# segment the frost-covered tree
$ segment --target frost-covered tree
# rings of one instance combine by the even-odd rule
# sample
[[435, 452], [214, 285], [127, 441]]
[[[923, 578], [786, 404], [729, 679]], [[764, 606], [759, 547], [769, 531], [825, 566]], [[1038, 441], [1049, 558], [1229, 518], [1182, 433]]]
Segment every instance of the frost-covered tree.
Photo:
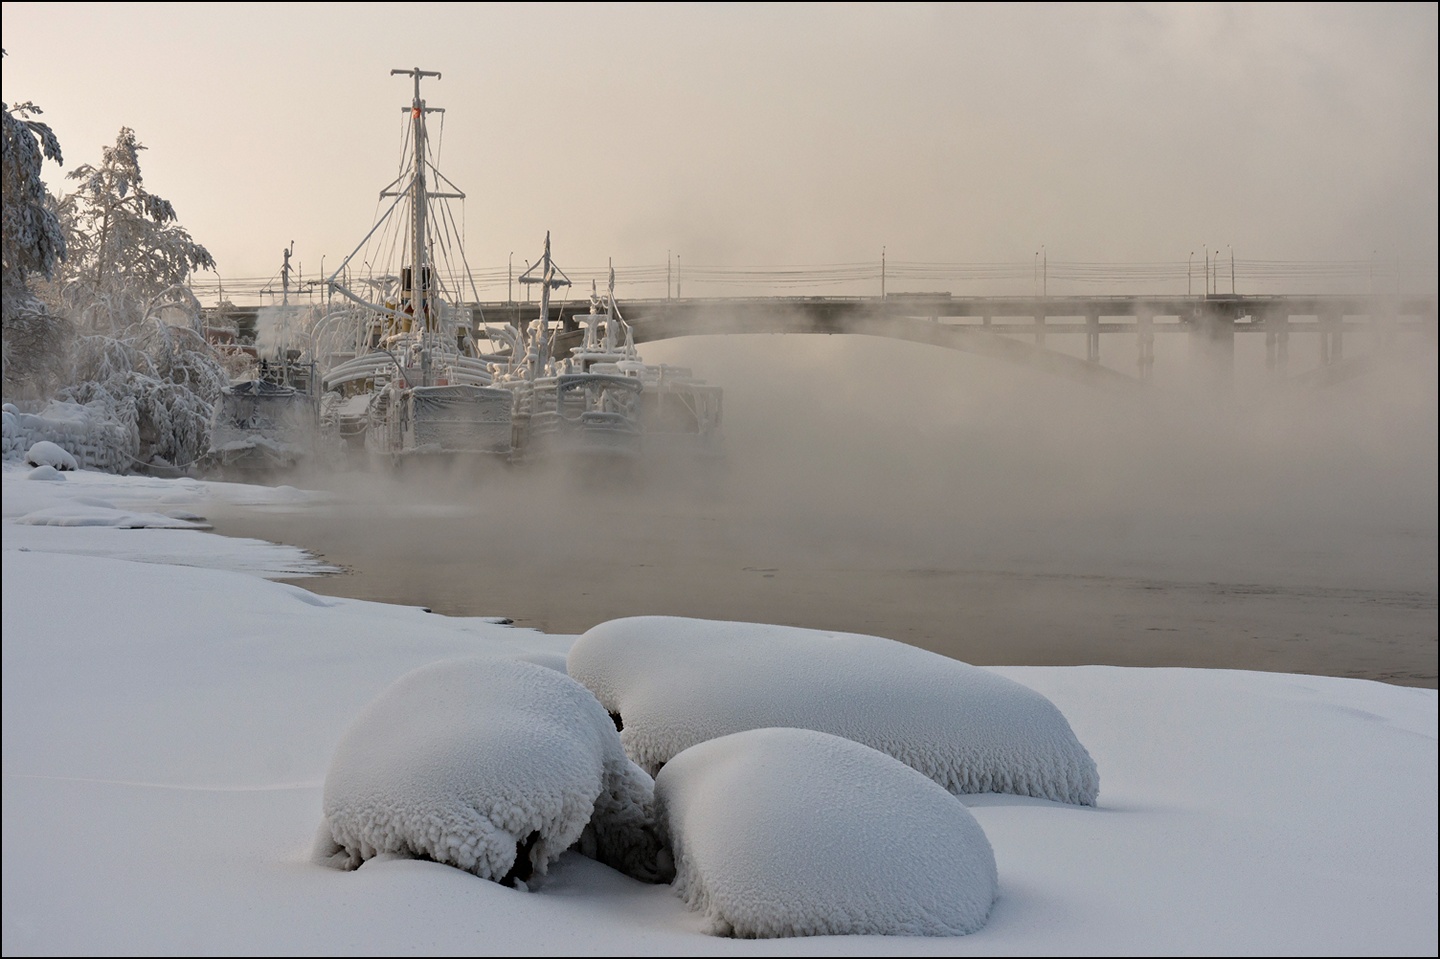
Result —
[[126, 451], [135, 465], [185, 467], [196, 462], [206, 450], [213, 407], [228, 379], [224, 369], [201, 335], [191, 324], [168, 322], [164, 314], [179, 309], [179, 300], [168, 298], [159, 302], [144, 322], [130, 326], [123, 335], [94, 334], [78, 337], [74, 359], [75, 382], [61, 391], [59, 398], [90, 407], [122, 423], [126, 431]]
[[131, 128], [122, 128], [113, 147], [104, 149], [100, 166], [83, 165], [67, 175], [78, 188], [57, 203], [39, 177], [44, 158], [62, 162], [59, 144], [49, 126], [31, 118], [39, 109], [28, 103], [4, 107], [4, 383], [7, 396], [15, 392], [79, 405], [106, 449], [101, 461], [135, 466], [190, 465], [206, 451], [212, 407], [228, 380], [223, 366], [201, 332], [199, 303], [186, 285], [193, 271], [215, 267], [210, 253], [179, 226], [173, 204], [145, 189], [139, 163], [140, 144]]
[[41, 177], [42, 159], [50, 159], [59, 164], [63, 162], [59, 142], [48, 124], [30, 118], [43, 112], [32, 103], [3, 104], [3, 220], [3, 276], [6, 284], [23, 283], [28, 275], [37, 273], [49, 278], [65, 256], [66, 246], [53, 199]]
[[66, 175], [79, 186], [58, 203], [68, 256], [46, 294], [54, 306], [74, 320], [82, 333], [75, 341], [69, 385], [60, 390], [57, 398], [87, 406], [98, 416], [122, 423], [128, 447], [121, 451], [135, 466], [189, 466], [205, 452], [212, 408], [229, 377], [201, 330], [200, 305], [186, 284], [194, 270], [214, 268], [213, 257], [180, 226], [172, 203], [146, 190], [138, 160], [142, 147], [131, 128], [122, 128], [113, 147], [104, 148], [100, 166], [86, 164]]
[[167, 289], [185, 286], [194, 270], [214, 269], [214, 257], [179, 225], [173, 204], [145, 189], [138, 155], [143, 148], [132, 129], [122, 126], [113, 147], [104, 148], [100, 166], [85, 164], [66, 175], [78, 188], [60, 201], [59, 211], [68, 250], [60, 294], [75, 318], [92, 331], [119, 331], [145, 319], [145, 308]]
[[30, 288], [31, 277], [51, 278], [66, 256], [66, 244], [55, 201], [40, 176], [44, 159], [62, 163], [60, 144], [48, 124], [32, 118], [43, 111], [31, 103], [0, 104], [3, 115], [3, 240], [0, 244], [4, 272], [0, 272], [0, 324], [3, 328], [3, 390], [7, 397], [23, 392], [44, 395], [62, 376], [70, 326], [63, 316], [51, 312]]

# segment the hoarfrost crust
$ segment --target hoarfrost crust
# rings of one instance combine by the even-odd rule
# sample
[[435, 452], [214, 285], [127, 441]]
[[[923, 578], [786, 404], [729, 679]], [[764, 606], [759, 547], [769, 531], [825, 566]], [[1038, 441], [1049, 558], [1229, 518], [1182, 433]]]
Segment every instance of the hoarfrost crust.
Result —
[[569, 673], [592, 690], [606, 710], [622, 717], [621, 741], [629, 757], [653, 776], [677, 753], [698, 743], [732, 733], [763, 727], [798, 727], [830, 733], [873, 747], [911, 766], [955, 794], [998, 792], [1093, 806], [1099, 794], [1099, 771], [1061, 712], [1041, 694], [987, 670], [880, 637], [767, 625], [652, 616], [613, 620], [596, 626], [577, 639], [566, 660]]
[[314, 860], [349, 869], [382, 854], [415, 856], [453, 865], [483, 878], [513, 884], [541, 874], [589, 829], [589, 851], [602, 861], [646, 881], [669, 881], [653, 827], [653, 780], [626, 758], [609, 715], [582, 685], [551, 668], [518, 660], [475, 658], [434, 663], [406, 674], [365, 708], [344, 735], [333, 758], [324, 788], [324, 821], [313, 852]]
[[971, 933], [985, 925], [997, 893], [998, 877], [992, 846], [969, 810], [939, 785], [890, 756], [852, 741], [810, 730], [771, 728], [733, 734], [697, 745], [672, 758], [655, 782], [661, 828], [676, 858], [676, 892], [706, 918], [711, 933], [744, 938], [827, 935], [957, 936]]

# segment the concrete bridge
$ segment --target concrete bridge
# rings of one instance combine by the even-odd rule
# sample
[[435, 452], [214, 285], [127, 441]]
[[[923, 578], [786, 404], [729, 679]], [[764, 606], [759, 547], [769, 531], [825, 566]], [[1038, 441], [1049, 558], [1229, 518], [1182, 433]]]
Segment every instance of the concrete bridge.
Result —
[[[686, 336], [744, 333], [785, 334], [849, 334], [888, 337], [974, 353], [1091, 383], [1138, 387], [1153, 380], [1155, 336], [1188, 336], [1190, 353], [1218, 387], [1233, 377], [1236, 336], [1264, 335], [1266, 367], [1278, 376], [1290, 376], [1289, 351], [1292, 336], [1319, 337], [1320, 367], [1302, 372], [1302, 377], [1322, 381], [1339, 379], [1363, 369], [1365, 357], [1394, 343], [1398, 335], [1417, 335], [1434, 350], [1437, 327], [1436, 297], [1411, 295], [1297, 295], [960, 297], [943, 294], [892, 294], [881, 297], [784, 297], [616, 300], [622, 315], [633, 327], [636, 344]], [[589, 311], [588, 297], [551, 303], [551, 314], [565, 329], [553, 342], [555, 355], [564, 356], [582, 340], [575, 316]], [[538, 303], [486, 302], [471, 305], [477, 323], [529, 323], [538, 318]], [[232, 308], [231, 318], [252, 331], [258, 307]], [[1083, 354], [1052, 347], [1061, 336], [1084, 345]], [[1105, 351], [1110, 365], [1101, 365], [1102, 340], [1115, 343]], [[1347, 340], [1363, 348], [1346, 355]]]
[[[1247, 334], [1265, 335], [1266, 366], [1280, 376], [1289, 375], [1289, 346], [1292, 335], [1320, 337], [1320, 368], [1303, 374], [1316, 379], [1338, 378], [1358, 370], [1370, 348], [1390, 345], [1401, 332], [1421, 332], [1434, 348], [1437, 325], [1436, 299], [1423, 296], [1137, 296], [957, 297], [946, 294], [893, 294], [883, 297], [748, 298], [616, 300], [638, 343], [685, 336], [739, 333], [802, 334], [852, 334], [888, 337], [965, 351], [1038, 368], [1073, 379], [1123, 385], [1144, 384], [1153, 378], [1155, 335], [1184, 334], [1217, 386], [1233, 375], [1235, 336]], [[588, 311], [587, 301], [551, 307], [567, 331], [555, 339], [555, 355], [565, 355], [582, 339], [573, 315]], [[529, 322], [539, 315], [536, 304], [482, 303], [476, 313], [492, 322]], [[1131, 353], [1130, 374], [1101, 364], [1101, 338], [1117, 340], [1116, 346]], [[1046, 339], [1066, 335], [1084, 339], [1084, 357], [1049, 347]], [[1345, 358], [1345, 337], [1364, 333], [1365, 352]]]

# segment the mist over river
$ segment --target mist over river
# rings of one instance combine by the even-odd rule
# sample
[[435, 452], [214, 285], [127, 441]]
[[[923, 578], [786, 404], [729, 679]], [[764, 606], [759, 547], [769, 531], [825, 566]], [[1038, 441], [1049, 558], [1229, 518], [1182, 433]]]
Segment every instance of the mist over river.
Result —
[[518, 626], [568, 635], [621, 615], [663, 614], [794, 625], [885, 636], [977, 664], [1191, 666], [1350, 676], [1437, 688], [1437, 401], [1434, 342], [1398, 354], [1389, 367], [1325, 389], [1267, 386], [1240, 348], [1233, 390], [1219, 396], [1165, 376], [1184, 359], [1158, 352], [1155, 388], [1141, 398], [1116, 396], [967, 354], [874, 338], [729, 335], [647, 344], [646, 361], [684, 364], [725, 391], [726, 458], [682, 470], [654, 467], [630, 479], [576, 469], [502, 466], [312, 474], [284, 481], [333, 493], [328, 502], [296, 509], [214, 506], [216, 531], [303, 546], [346, 572], [296, 581], [314, 592], [424, 607], [448, 615], [508, 617]]

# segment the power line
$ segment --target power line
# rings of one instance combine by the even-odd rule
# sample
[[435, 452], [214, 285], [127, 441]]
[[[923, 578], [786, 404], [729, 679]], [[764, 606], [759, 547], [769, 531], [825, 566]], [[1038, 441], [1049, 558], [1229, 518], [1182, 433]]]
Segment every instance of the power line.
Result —
[[[883, 277], [891, 292], [949, 293], [956, 295], [1034, 295], [1035, 264], [1030, 261], [970, 263], [890, 260], [821, 264], [732, 265], [685, 265], [685, 288], [692, 296], [839, 295], [878, 295]], [[1234, 258], [1232, 287], [1242, 293], [1310, 293], [1433, 292], [1437, 274], [1436, 261], [1368, 259], [1309, 261]], [[1201, 287], [1199, 268], [1189, 261], [1112, 262], [1046, 260], [1046, 289], [1051, 296], [1111, 289], [1118, 293], [1172, 295]], [[274, 277], [218, 277], [202, 273], [192, 279], [192, 288], [202, 300], [218, 301], [221, 293], [232, 302], [264, 302]], [[622, 298], [659, 298], [673, 275], [666, 264], [616, 265], [614, 269]], [[510, 276], [507, 265], [472, 271], [475, 294], [482, 299], [505, 300]], [[609, 265], [567, 270], [578, 285], [606, 282]], [[323, 302], [323, 285], [311, 280], [291, 295], [301, 302]], [[445, 288], [471, 293], [462, 271], [443, 270], [438, 278]], [[1227, 261], [1222, 268], [1229, 274], [1233, 265]]]

